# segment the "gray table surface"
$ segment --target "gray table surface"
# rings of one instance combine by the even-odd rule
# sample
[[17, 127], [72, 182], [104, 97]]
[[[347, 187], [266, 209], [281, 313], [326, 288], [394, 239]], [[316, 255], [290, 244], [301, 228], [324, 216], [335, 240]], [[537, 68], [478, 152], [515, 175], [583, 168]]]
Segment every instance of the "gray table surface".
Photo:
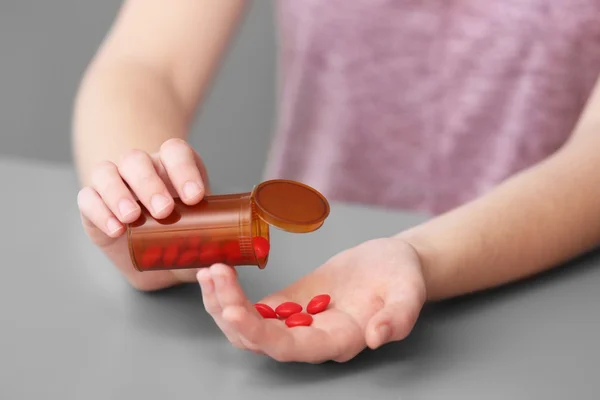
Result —
[[[182, 399], [186, 398], [305, 399], [309, 397], [338, 399], [535, 399], [600, 399], [600, 343], [600, 257], [591, 255], [542, 277], [483, 294], [438, 304], [425, 310], [412, 335], [403, 342], [364, 352], [348, 364], [284, 364], [232, 348], [204, 310], [197, 284], [146, 295], [131, 289], [99, 251], [89, 243], [82, 231], [76, 204], [77, 187], [74, 173], [68, 167], [20, 160], [0, 159], [2, 226], [0, 296], [0, 400], [35, 399]], [[391, 234], [421, 221], [424, 217], [333, 204], [331, 216], [321, 230], [305, 236], [273, 232], [273, 253], [268, 269], [241, 268], [239, 276], [253, 301], [295, 280], [337, 252], [369, 238]]]

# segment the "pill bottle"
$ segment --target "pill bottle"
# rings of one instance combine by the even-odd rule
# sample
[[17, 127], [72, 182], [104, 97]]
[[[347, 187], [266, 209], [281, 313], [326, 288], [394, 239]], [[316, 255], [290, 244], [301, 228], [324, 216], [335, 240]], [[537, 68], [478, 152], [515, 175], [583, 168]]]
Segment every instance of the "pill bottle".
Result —
[[141, 203], [142, 214], [136, 221], [127, 225], [127, 237], [131, 261], [138, 271], [149, 271], [198, 268], [208, 267], [216, 263], [224, 263], [231, 266], [255, 266], [264, 270], [268, 261], [270, 246], [270, 226], [292, 233], [308, 233], [320, 228], [329, 214], [330, 208], [327, 199], [316, 190], [304, 184], [288, 180], [270, 180], [257, 185], [252, 192], [220, 195], [207, 195], [198, 205], [188, 206], [176, 198], [173, 212], [165, 219], [155, 219]]

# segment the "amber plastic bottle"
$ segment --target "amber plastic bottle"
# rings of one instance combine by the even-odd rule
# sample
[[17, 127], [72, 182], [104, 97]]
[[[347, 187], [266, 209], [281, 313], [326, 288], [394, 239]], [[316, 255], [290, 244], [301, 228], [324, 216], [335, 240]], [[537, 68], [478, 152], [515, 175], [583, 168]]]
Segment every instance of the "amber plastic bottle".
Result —
[[261, 269], [265, 268], [268, 261], [270, 245], [269, 227], [273, 226], [289, 232], [301, 233], [314, 231], [320, 227], [329, 214], [329, 203], [319, 192], [303, 184], [287, 180], [272, 180], [261, 183], [252, 192], [235, 194], [206, 196], [198, 205], [189, 206], [176, 199], [174, 211], [166, 219], [156, 220], [142, 205], [142, 215], [138, 220], [128, 226], [127, 234], [131, 259], [135, 268], [140, 271], [149, 271], [208, 267], [216, 263], [225, 263], [232, 266], [256, 266]]

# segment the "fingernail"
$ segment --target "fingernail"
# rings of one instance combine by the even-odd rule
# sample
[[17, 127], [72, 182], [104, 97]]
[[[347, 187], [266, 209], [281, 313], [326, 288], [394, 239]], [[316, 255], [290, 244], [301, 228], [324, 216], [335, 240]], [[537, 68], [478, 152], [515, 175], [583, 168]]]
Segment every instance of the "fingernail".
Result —
[[377, 329], [377, 334], [379, 338], [381, 345], [387, 342], [388, 341], [391, 334], [391, 329], [389, 325], [387, 324], [381, 324]]
[[107, 222], [107, 227], [110, 234], [114, 233], [121, 229], [121, 225], [119, 221], [115, 218], [114, 217], [110, 217]]
[[133, 203], [133, 202], [128, 199], [122, 199], [119, 203], [119, 210], [121, 214], [122, 217], [124, 218], [135, 212], [137, 208]]
[[191, 181], [187, 181], [189, 182], [186, 182], [183, 188], [184, 196], [185, 194], [186, 198], [191, 199], [195, 197], [200, 194], [201, 190], [199, 185], [195, 182]]
[[156, 195], [152, 196], [151, 203], [153, 209], [155, 213], [158, 213], [165, 209], [169, 204], [169, 201], [164, 195], [160, 194], [154, 194]]

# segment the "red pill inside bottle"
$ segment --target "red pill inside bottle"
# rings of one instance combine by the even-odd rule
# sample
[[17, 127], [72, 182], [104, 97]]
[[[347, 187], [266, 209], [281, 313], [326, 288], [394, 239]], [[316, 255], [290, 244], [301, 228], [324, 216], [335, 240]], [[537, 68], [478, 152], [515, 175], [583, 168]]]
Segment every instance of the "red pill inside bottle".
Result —
[[270, 244], [268, 240], [266, 238], [262, 237], [256, 237], [254, 238], [253, 239], [253, 243], [254, 251], [257, 257], [259, 258], [263, 258], [268, 256], [270, 248]]
[[276, 307], [275, 311], [279, 317], [283, 318], [287, 318], [294, 314], [299, 313], [301, 312], [303, 308], [300, 304], [293, 302], [285, 302]]
[[329, 304], [331, 299], [330, 295], [325, 294], [321, 294], [312, 298], [308, 304], [306, 308], [307, 312], [311, 314], [316, 314], [321, 312], [325, 310]]
[[222, 252], [224, 253], [224, 258], [229, 265], [236, 265], [241, 260], [242, 256], [242, 251], [241, 253], [240, 245], [238, 241], [231, 241], [224, 244], [222, 248]]
[[173, 266], [175, 263], [179, 255], [179, 249], [177, 244], [173, 243], [165, 248], [163, 255], [162, 261], [164, 265], [169, 266]]
[[269, 306], [265, 304], [261, 303], [257, 303], [253, 306], [255, 306], [256, 310], [260, 313], [263, 318], [270, 319], [276, 319], [277, 315], [275, 311]]
[[289, 327], [305, 326], [309, 326], [311, 325], [313, 321], [313, 317], [309, 314], [305, 313], [298, 313], [292, 315], [285, 320], [285, 324]]
[[142, 265], [147, 268], [153, 268], [160, 261], [162, 254], [162, 248], [157, 245], [148, 248], [144, 253], [141, 260]]
[[198, 262], [204, 265], [211, 265], [222, 262], [223, 258], [223, 253], [220, 247], [219, 243], [213, 242], [203, 244], [198, 251]]
[[198, 235], [193, 235], [195, 236], [191, 236], [188, 241], [190, 249], [198, 249], [203, 241], [203, 240], [202, 236]]
[[185, 250], [180, 256], [176, 264], [180, 267], [186, 267], [191, 265], [195, 263], [198, 258], [198, 252], [195, 250]]

